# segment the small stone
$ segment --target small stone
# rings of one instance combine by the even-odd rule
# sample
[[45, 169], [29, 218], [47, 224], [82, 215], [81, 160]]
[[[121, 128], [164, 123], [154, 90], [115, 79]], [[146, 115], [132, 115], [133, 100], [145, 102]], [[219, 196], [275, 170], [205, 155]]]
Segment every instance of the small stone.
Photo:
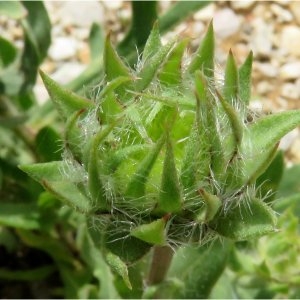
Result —
[[103, 4], [106, 8], [114, 10], [120, 9], [122, 6], [122, 1], [112, 0], [108, 1], [103, 1]]
[[238, 10], [246, 10], [250, 9], [255, 2], [256, 1], [250, 0], [246, 0], [242, 1], [231, 1], [230, 3], [232, 8]]
[[51, 76], [51, 78], [61, 84], [66, 84], [70, 82], [73, 79], [79, 76], [86, 67], [85, 65], [80, 63], [74, 62], [68, 62], [63, 64], [59, 67], [57, 71], [54, 72]]
[[270, 63], [257, 63], [255, 65], [258, 71], [263, 75], [267, 77], [273, 78], [277, 76], [278, 74], [278, 69]]
[[[93, 22], [103, 23], [104, 17], [104, 9], [98, 1], [64, 1], [61, 6], [57, 13], [60, 17], [60, 19], [64, 26], [70, 25], [74, 25], [80, 27], [90, 27]], [[104, 4], [111, 4], [117, 1], [105, 1]]]
[[294, 141], [295, 141], [299, 134], [299, 132], [298, 128], [295, 128], [295, 129], [291, 131], [282, 138], [279, 145], [279, 148], [283, 150], [283, 151], [287, 151], [292, 145]]
[[282, 23], [283, 22], [291, 22], [293, 20], [293, 16], [290, 12], [279, 5], [274, 3], [270, 5], [270, 8], [273, 13], [277, 18], [278, 21]]
[[256, 90], [259, 95], [265, 95], [269, 93], [274, 89], [273, 85], [266, 81], [262, 81], [258, 82], [256, 86]]
[[234, 13], [234, 11], [228, 8], [225, 8], [221, 10], [216, 12], [214, 18], [214, 26], [215, 34], [219, 37], [224, 39], [229, 37], [238, 32], [241, 26], [242, 22], [240, 17]]
[[283, 65], [280, 70], [280, 77], [285, 80], [289, 80], [296, 79], [300, 77], [300, 62], [298, 61], [294, 62], [290, 62]]
[[253, 22], [254, 30], [252, 34], [253, 38], [250, 40], [251, 48], [256, 55], [266, 56], [270, 56], [270, 54], [272, 51], [272, 42], [274, 30], [274, 28], [272, 24], [266, 24], [264, 20], [260, 18], [256, 18]]
[[299, 92], [295, 84], [290, 83], [286, 83], [282, 85], [281, 90], [281, 96], [289, 99], [293, 99], [294, 100], [299, 98]]
[[67, 37], [57, 37], [53, 42], [49, 49], [48, 54], [51, 59], [55, 61], [59, 61], [64, 60], [71, 58], [75, 56], [77, 51], [77, 42], [75, 39]]
[[291, 11], [294, 16], [295, 20], [299, 25], [300, 23], [300, 3], [297, 1], [292, 1], [289, 5], [289, 7]]
[[300, 28], [296, 26], [292, 25], [289, 25], [284, 27], [281, 33], [280, 40], [280, 46], [287, 51], [290, 55], [300, 56]]
[[208, 5], [196, 12], [193, 17], [195, 19], [193, 20], [206, 21], [210, 21], [215, 13], [216, 7], [214, 3], [212, 3]]

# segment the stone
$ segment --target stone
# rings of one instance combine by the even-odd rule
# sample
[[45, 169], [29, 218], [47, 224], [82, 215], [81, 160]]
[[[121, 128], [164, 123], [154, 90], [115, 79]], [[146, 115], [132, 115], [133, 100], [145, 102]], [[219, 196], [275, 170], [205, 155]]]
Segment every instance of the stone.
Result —
[[295, 100], [299, 98], [299, 90], [298, 90], [296, 85], [292, 83], [286, 83], [282, 85], [281, 90], [281, 96], [286, 98]]
[[224, 39], [229, 37], [233, 35], [238, 32], [242, 24], [241, 19], [237, 14], [235, 14], [233, 10], [229, 8], [224, 8], [224, 9], [217, 11], [214, 16], [214, 27], [215, 33], [219, 38]]
[[48, 54], [51, 59], [55, 61], [59, 61], [69, 59], [75, 56], [77, 51], [78, 44], [76, 40], [74, 38], [70, 37], [57, 37], [53, 42], [49, 49]]
[[250, 46], [254, 53], [259, 56], [268, 56], [271, 54], [272, 50], [272, 42], [273, 38], [274, 30], [273, 24], [267, 24], [263, 19], [257, 18], [253, 21], [253, 29], [252, 38], [250, 41]]
[[300, 28], [294, 25], [288, 25], [283, 27], [280, 37], [280, 46], [288, 52], [288, 54], [294, 55], [300, 57]]
[[295, 21], [299, 24], [300, 24], [300, 2], [296, 1], [291, 1], [291, 4], [290, 2], [289, 7], [294, 17]]
[[270, 63], [256, 63], [255, 66], [258, 71], [263, 75], [267, 77], [273, 78], [277, 76], [278, 74], [278, 69]]
[[216, 8], [215, 4], [213, 3], [212, 3], [208, 5], [196, 12], [193, 17], [195, 21], [205, 21], [209, 22], [212, 18], [214, 15]]
[[246, 0], [242, 1], [231, 1], [230, 3], [232, 8], [236, 10], [247, 10], [249, 9], [254, 5], [255, 1], [251, 0]]
[[[281, 149], [284, 151], [287, 151], [292, 145], [295, 140], [298, 136], [299, 135], [299, 131], [298, 128], [295, 128], [283, 137], [280, 142], [279, 147]], [[299, 148], [298, 151], [299, 153]]]
[[291, 22], [293, 19], [293, 15], [286, 9], [277, 4], [273, 3], [270, 6], [270, 8], [273, 13], [276, 17], [278, 21], [279, 22], [283, 23], [284, 22]]
[[[104, 19], [104, 10], [102, 5], [97, 1], [63, 1], [59, 9], [57, 9], [57, 13], [60, 17], [61, 21], [64, 26], [70, 25], [74, 25], [80, 27], [90, 27], [93, 22], [103, 23]], [[111, 4], [117, 1], [106, 1], [105, 0], [104, 4]]]
[[61, 84], [66, 84], [70, 82], [73, 79], [79, 76], [83, 71], [86, 67], [85, 65], [77, 62], [66, 62], [57, 69], [51, 76], [51, 78]]
[[285, 80], [289, 80], [296, 79], [300, 77], [300, 61], [297, 61], [293, 62], [289, 62], [285, 64], [280, 68], [280, 72], [279, 74], [281, 78]]

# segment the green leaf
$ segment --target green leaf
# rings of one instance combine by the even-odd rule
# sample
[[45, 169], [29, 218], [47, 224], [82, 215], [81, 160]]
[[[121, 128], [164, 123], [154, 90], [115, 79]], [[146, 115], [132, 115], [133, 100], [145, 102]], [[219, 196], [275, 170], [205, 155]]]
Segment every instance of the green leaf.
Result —
[[101, 173], [101, 167], [99, 153], [99, 146], [103, 138], [101, 130], [93, 139], [90, 150], [90, 155], [88, 165], [88, 188], [92, 198], [92, 202], [94, 206], [94, 210], [98, 212], [103, 211], [108, 211], [110, 208], [110, 203], [108, 203], [109, 199], [106, 198], [106, 194], [103, 182], [100, 175]]
[[104, 50], [104, 38], [102, 30], [100, 25], [96, 23], [93, 23], [90, 30], [89, 39], [89, 44], [91, 60], [92, 62], [95, 61], [101, 57]]
[[131, 235], [147, 243], [155, 245], [165, 245], [166, 243], [165, 230], [166, 219], [162, 218], [147, 224], [143, 224], [138, 226], [131, 231]]
[[132, 288], [128, 274], [128, 269], [126, 264], [116, 255], [110, 252], [109, 251], [106, 255], [106, 260], [109, 265], [112, 269], [114, 271], [123, 278], [124, 282], [129, 289], [133, 289]]
[[172, 298], [181, 299], [205, 299], [209, 298], [210, 292], [221, 275], [227, 263], [227, 258], [232, 245], [229, 241], [215, 241], [212, 243], [199, 247], [193, 247], [189, 246], [180, 248], [176, 253], [173, 258], [172, 264], [168, 273], [168, 277], [176, 277], [184, 282], [184, 287], [181, 289], [179, 294], [175, 294]]
[[[216, 93], [219, 100], [229, 120], [232, 132], [235, 142], [235, 146], [236, 150], [234, 151], [237, 151], [238, 146], [241, 144], [243, 135], [244, 127], [241, 120], [239, 115], [232, 105], [230, 104], [233, 102], [227, 102], [217, 90], [216, 89]], [[228, 95], [232, 93], [228, 91]]]
[[143, 52], [142, 61], [146, 61], [147, 60], [151, 57], [157, 52], [158, 52], [162, 45], [161, 43], [159, 29], [158, 22], [155, 22], [152, 29], [150, 34], [146, 42]]
[[202, 41], [201, 44], [194, 55], [194, 57], [191, 62], [188, 68], [188, 73], [193, 73], [197, 70], [199, 70], [203, 72], [205, 76], [209, 78], [213, 78], [214, 74], [214, 34], [212, 21], [209, 25], [207, 32]]
[[258, 189], [258, 195], [259, 197], [264, 199], [264, 202], [268, 202], [267, 203], [271, 202], [274, 198], [276, 194], [278, 188], [281, 181], [284, 169], [284, 159], [282, 151], [279, 151], [269, 166], [263, 174], [259, 176], [256, 182], [256, 185]]
[[166, 143], [166, 152], [163, 167], [160, 191], [158, 201], [158, 210], [159, 210], [165, 213], [176, 213], [180, 211], [182, 203], [182, 198], [180, 186], [176, 168], [174, 155], [173, 151], [173, 147], [171, 142], [169, 134], [167, 134]]
[[0, 225], [7, 226], [16, 228], [20, 228], [29, 230], [36, 229], [41, 229], [40, 219], [40, 215], [38, 209], [36, 205], [21, 203], [0, 203]]
[[[64, 171], [69, 169], [69, 165], [63, 162], [52, 162], [48, 163], [42, 163], [30, 165], [23, 165], [19, 167], [31, 177], [40, 183], [50, 193], [59, 199], [66, 204], [84, 213], [90, 212], [92, 208], [90, 200], [83, 194], [79, 188], [78, 184], [81, 182], [75, 183], [76, 177], [68, 179], [64, 176]], [[84, 174], [75, 174], [78, 176], [82, 176]], [[74, 182], [71, 182], [72, 179]]]
[[[149, 252], [152, 246], [152, 245], [141, 240], [131, 235], [130, 228], [126, 227], [126, 223], [128, 223], [128, 220], [125, 220], [119, 217], [118, 222], [111, 222], [107, 227], [105, 234], [105, 248], [111, 252], [119, 257], [124, 262], [128, 265], [131, 265], [136, 262]], [[122, 223], [122, 230], [120, 230], [120, 225], [119, 221], [124, 221], [122, 220], [126, 221]]]
[[188, 42], [188, 39], [184, 39], [178, 43], [171, 51], [167, 58], [167, 60], [162, 67], [159, 76], [160, 81], [168, 85], [179, 85], [182, 79], [182, 58]]
[[[51, 42], [51, 25], [50, 20], [48, 16], [47, 11], [44, 6], [43, 2], [39, 1], [23, 1], [22, 3], [25, 7], [28, 13], [25, 19], [22, 20], [22, 24], [24, 32], [25, 38], [25, 42], [22, 57], [21, 69], [24, 75], [25, 80], [22, 87], [22, 91], [27, 95], [32, 88], [35, 83], [38, 69], [39, 66], [47, 54], [47, 52]], [[29, 105], [23, 102], [23, 107], [28, 106]]]
[[240, 98], [242, 103], [243, 103], [247, 106], [249, 103], [251, 96], [251, 78], [252, 68], [253, 56], [253, 52], [251, 51], [243, 64], [239, 69], [238, 74], [239, 72], [239, 96]]
[[244, 132], [244, 137], [241, 146], [241, 156], [243, 157], [245, 166], [244, 170], [245, 174], [245, 179], [248, 180], [254, 174], [259, 177], [260, 174], [256, 174], [257, 170], [261, 168], [261, 165], [265, 164], [266, 158], [282, 137], [300, 124], [300, 110], [291, 110], [270, 115], [263, 117], [252, 124]]
[[150, 151], [146, 156], [141, 162], [133, 176], [130, 181], [127, 188], [126, 194], [127, 196], [138, 200], [139, 199], [145, 196], [146, 184], [151, 170], [156, 160], [165, 141], [165, 137], [161, 137]]
[[259, 237], [265, 234], [275, 231], [276, 220], [275, 213], [267, 204], [258, 199], [245, 199], [238, 204], [232, 204], [236, 206], [227, 211], [229, 212], [224, 212], [216, 216], [214, 220], [208, 226], [221, 235], [234, 240], [239, 241], [255, 238]]
[[110, 36], [108, 35], [105, 42], [104, 55], [103, 53], [104, 68], [104, 72], [106, 76], [106, 78], [108, 82], [120, 76], [126, 77], [130, 77], [130, 74], [129, 69], [125, 66], [123, 62], [114, 49], [112, 45], [110, 40]]
[[26, 10], [22, 4], [21, 5], [21, 1], [0, 1], [0, 14], [3, 15], [4, 15], [10, 18], [16, 19], [20, 19], [26, 16]]
[[35, 144], [36, 142], [36, 150], [40, 157], [43, 161], [53, 161], [58, 160], [61, 158], [62, 152], [61, 137], [57, 132], [56, 130], [49, 126], [44, 126], [38, 133], [36, 137]]
[[200, 193], [203, 199], [206, 206], [205, 213], [204, 221], [207, 222], [211, 221], [216, 215], [222, 205], [220, 198], [215, 195], [213, 195], [209, 193], [203, 189], [199, 189], [199, 193]]
[[51, 236], [47, 233], [40, 232], [36, 233], [28, 230], [18, 229], [17, 233], [22, 241], [27, 245], [34, 248], [40, 249], [44, 251], [50, 255], [54, 261], [59, 263], [63, 263], [68, 266], [74, 266], [74, 260], [73, 256], [67, 246], [58, 239]]
[[4, 280], [21, 281], [39, 281], [45, 279], [56, 271], [56, 267], [52, 265], [48, 265], [50, 266], [45, 266], [32, 269], [28, 270], [15, 270], [13, 271], [1, 268], [0, 269], [0, 278]]
[[155, 76], [158, 72], [160, 67], [163, 63], [166, 57], [173, 46], [175, 44], [172, 42], [169, 43], [161, 47], [150, 59], [146, 61], [141, 70], [138, 72], [137, 77], [138, 78], [135, 83], [135, 91], [140, 92], [147, 88], [153, 80]]
[[98, 296], [99, 299], [110, 299], [119, 298], [118, 292], [116, 290], [113, 284], [113, 275], [111, 272], [109, 267], [105, 261], [103, 254], [95, 245], [87, 229], [86, 225], [82, 225], [79, 231], [77, 242], [81, 257], [82, 257], [92, 271], [95, 278], [99, 281], [100, 285]]
[[225, 79], [223, 91], [225, 100], [232, 105], [233, 105], [237, 102], [239, 93], [239, 79], [238, 75], [239, 75], [235, 60], [232, 52], [230, 48], [227, 60], [225, 72], [225, 76], [224, 81]]
[[93, 107], [95, 105], [91, 101], [85, 98], [79, 96], [69, 90], [62, 87], [57, 83], [45, 74], [44, 72], [40, 71], [40, 74], [47, 90], [51, 98], [60, 114], [66, 119], [72, 115], [75, 112], [82, 109], [88, 109]]
[[[0, 64], [1, 70], [3, 66], [4, 67], [5, 67], [12, 63], [15, 59], [17, 55], [17, 50], [15, 46], [7, 40], [4, 38], [0, 36]], [[0, 2], [0, 3], [4, 3], [2, 2]], [[2, 70], [0, 71], [2, 72]]]

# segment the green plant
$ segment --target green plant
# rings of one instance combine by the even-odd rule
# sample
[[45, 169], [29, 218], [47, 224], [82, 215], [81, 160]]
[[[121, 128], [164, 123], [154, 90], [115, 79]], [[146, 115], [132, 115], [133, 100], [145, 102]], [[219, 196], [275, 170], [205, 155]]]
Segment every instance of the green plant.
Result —
[[[276, 214], [264, 200], [268, 195], [255, 182], [267, 170], [275, 156], [280, 138], [300, 123], [300, 112], [296, 110], [258, 117], [253, 115], [247, 107], [250, 99], [252, 52], [238, 69], [231, 50], [228, 55], [223, 82], [218, 82], [214, 75], [214, 37], [212, 23], [199, 48], [189, 61], [182, 60], [188, 40], [174, 41], [161, 45], [158, 27], [156, 23], [147, 41], [142, 55], [134, 70], [129, 68], [120, 58], [107, 37], [104, 47], [104, 78], [96, 88], [90, 100], [75, 94], [60, 86], [41, 71], [41, 76], [52, 100], [65, 123], [62, 160], [36, 164], [22, 165], [21, 169], [44, 186], [48, 197], [55, 197], [70, 207], [70, 212], [78, 211], [75, 217], [82, 221], [78, 235], [78, 246], [81, 250], [80, 255], [100, 283], [90, 294], [99, 297], [166, 297], [199, 298], [207, 297], [226, 265], [227, 259], [235, 241], [243, 241], [272, 232], [276, 229]], [[154, 252], [146, 289], [143, 288], [143, 259], [152, 248]], [[182, 251], [188, 253], [192, 262], [189, 266], [179, 257]], [[182, 278], [176, 278], [176, 274], [182, 274]], [[113, 285], [114, 274], [118, 274]], [[122, 276], [124, 283], [117, 279]], [[181, 245], [189, 247], [180, 249]]]

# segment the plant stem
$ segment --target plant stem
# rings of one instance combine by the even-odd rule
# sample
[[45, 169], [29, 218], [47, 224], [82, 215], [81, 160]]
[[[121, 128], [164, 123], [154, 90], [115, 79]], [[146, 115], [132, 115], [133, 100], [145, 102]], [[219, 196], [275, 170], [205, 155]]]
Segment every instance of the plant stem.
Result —
[[152, 285], [160, 283], [163, 281], [171, 263], [174, 251], [168, 246], [155, 246], [154, 249], [150, 270], [147, 281], [148, 285]]

